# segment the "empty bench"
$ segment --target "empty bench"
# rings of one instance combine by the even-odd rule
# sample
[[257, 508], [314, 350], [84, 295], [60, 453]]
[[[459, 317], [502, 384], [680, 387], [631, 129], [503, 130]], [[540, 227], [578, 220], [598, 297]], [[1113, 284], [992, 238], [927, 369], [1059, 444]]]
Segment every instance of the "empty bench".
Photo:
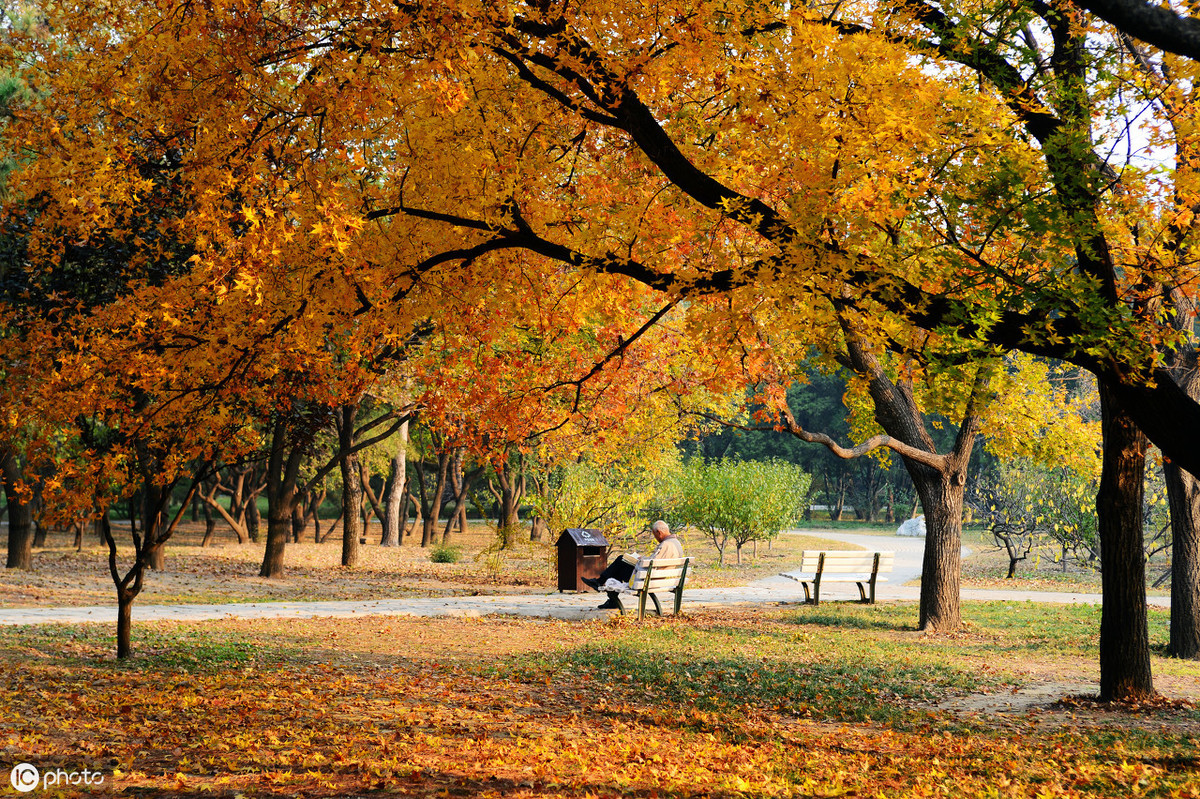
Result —
[[815, 551], [807, 550], [802, 552], [801, 564], [796, 573], [786, 573], [781, 575], [802, 583], [807, 603], [819, 605], [821, 584], [831, 582], [853, 582], [857, 584], [862, 603], [875, 604], [877, 583], [887, 581], [881, 574], [891, 572], [894, 566], [894, 552], [830, 551]]
[[[628, 598], [637, 598], [637, 618], [640, 620], [644, 618], [648, 597], [653, 604], [655, 612], [658, 616], [662, 616], [662, 607], [656, 594], [660, 592], [669, 592], [674, 594], [674, 614], [679, 615], [681, 606], [682, 594], [691, 558], [670, 559], [666, 558], [652, 559], [643, 557], [638, 559], [634, 572], [629, 581], [629, 590], [623, 594]], [[621, 614], [627, 612], [621, 600], [622, 594], [618, 594], [617, 600]]]

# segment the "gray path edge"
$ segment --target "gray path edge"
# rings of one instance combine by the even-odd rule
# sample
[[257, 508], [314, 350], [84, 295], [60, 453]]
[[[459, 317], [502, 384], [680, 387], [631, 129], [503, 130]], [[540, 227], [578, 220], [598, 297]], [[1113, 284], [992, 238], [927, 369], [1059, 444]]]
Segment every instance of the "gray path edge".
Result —
[[[193, 621], [226, 619], [347, 617], [364, 616], [475, 617], [497, 615], [572, 620], [610, 617], [614, 612], [597, 609], [601, 594], [548, 592], [536, 594], [427, 598], [420, 597], [356, 601], [272, 602], [220, 604], [133, 605], [133, 621]], [[876, 589], [879, 601], [919, 599], [919, 588], [902, 584], [920, 576], [924, 539], [846, 534], [827, 531], [806, 533], [875, 550], [896, 552], [895, 571]], [[803, 603], [804, 593], [800, 583], [783, 576], [773, 576], [739, 587], [684, 590], [684, 609], [690, 609]], [[29, 625], [53, 623], [116, 623], [116, 605], [90, 607], [0, 608], [0, 625]], [[1102, 595], [1082, 593], [965, 589], [960, 593], [964, 600], [1082, 604], [1101, 604]], [[858, 599], [855, 585], [835, 583], [822, 588], [823, 601]], [[1169, 597], [1150, 597], [1147, 604], [1169, 608]]]

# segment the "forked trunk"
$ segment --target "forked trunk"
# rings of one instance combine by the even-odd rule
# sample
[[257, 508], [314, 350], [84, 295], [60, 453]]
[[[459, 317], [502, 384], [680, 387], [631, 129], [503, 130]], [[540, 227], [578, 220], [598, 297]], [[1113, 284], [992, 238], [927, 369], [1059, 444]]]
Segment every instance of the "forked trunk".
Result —
[[284, 554], [289, 537], [292, 532], [292, 514], [301, 498], [298, 483], [298, 474], [308, 442], [288, 443], [290, 431], [286, 420], [278, 419], [273, 426], [270, 452], [267, 460], [265, 480], [268, 510], [267, 539], [259, 576], [266, 578], [281, 578], [284, 571]]

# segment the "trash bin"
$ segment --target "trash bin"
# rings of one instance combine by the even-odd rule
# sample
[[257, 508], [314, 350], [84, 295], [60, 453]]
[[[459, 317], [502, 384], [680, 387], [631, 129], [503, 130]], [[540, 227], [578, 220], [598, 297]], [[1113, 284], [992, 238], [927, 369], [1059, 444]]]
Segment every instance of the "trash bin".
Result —
[[597, 578], [605, 568], [608, 543], [601, 531], [581, 528], [568, 528], [562, 533], [557, 541], [558, 557], [558, 591], [583, 591], [591, 589], [582, 582], [583, 577]]

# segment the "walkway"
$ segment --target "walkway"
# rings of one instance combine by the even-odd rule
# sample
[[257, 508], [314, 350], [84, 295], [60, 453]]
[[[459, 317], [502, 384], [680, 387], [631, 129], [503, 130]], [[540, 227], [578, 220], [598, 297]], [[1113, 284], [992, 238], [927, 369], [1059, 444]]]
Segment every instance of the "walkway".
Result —
[[[596, 609], [602, 595], [549, 592], [544, 594], [431, 598], [406, 598], [368, 601], [274, 602], [210, 605], [135, 605], [134, 613], [136, 620], [173, 620], [186, 621], [220, 619], [343, 617], [375, 615], [446, 616], [478, 617], [492, 614], [576, 620], [607, 617], [611, 612]], [[890, 550], [896, 553], [895, 570], [876, 592], [881, 600], [919, 600], [919, 587], [903, 585], [920, 576], [924, 544], [923, 538], [840, 534], [821, 530], [817, 535], [874, 550]], [[776, 605], [803, 602], [804, 594], [800, 583], [779, 575], [737, 587], [686, 590], [685, 608], [718, 608], [751, 604]], [[116, 623], [116, 606], [64, 608], [0, 608], [0, 626], [51, 623]], [[970, 600], [1019, 601], [1100, 604], [1101, 596], [1096, 594], [964, 589], [961, 597]], [[832, 601], [858, 598], [855, 584], [835, 583], [822, 587], [822, 598]], [[1151, 605], [1170, 606], [1168, 597], [1151, 597]]]

